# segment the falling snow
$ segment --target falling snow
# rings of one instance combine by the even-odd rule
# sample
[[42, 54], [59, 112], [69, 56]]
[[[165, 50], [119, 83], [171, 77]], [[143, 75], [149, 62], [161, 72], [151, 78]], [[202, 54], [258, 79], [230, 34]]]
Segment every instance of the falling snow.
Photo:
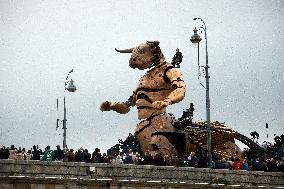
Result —
[[[194, 120], [205, 120], [205, 89], [200, 85], [205, 79], [197, 77], [197, 51], [189, 41], [194, 27], [200, 24], [191, 19], [197, 16], [203, 17], [207, 24], [210, 73], [211, 120], [224, 122], [248, 137], [251, 131], [259, 130], [260, 140], [266, 140], [266, 133], [269, 132], [269, 141], [273, 141], [273, 134], [284, 134], [284, 50], [284, 5], [283, 1], [243, 1], [235, 2], [219, 1], [215, 2], [201, 1], [116, 1], [86, 1], [0, 1], [0, 145], [8, 146], [12, 144], [28, 148], [37, 143], [42, 149], [47, 145], [55, 146], [62, 143], [62, 124], [56, 132], [56, 118], [63, 119], [63, 97], [66, 96], [67, 116], [67, 145], [76, 149], [83, 147], [92, 151], [97, 147], [104, 151], [115, 144], [119, 138], [124, 138], [133, 131], [138, 121], [135, 108], [128, 115], [120, 115], [113, 112], [101, 113], [98, 106], [103, 100], [126, 101], [136, 87], [137, 82], [144, 72], [135, 70], [128, 67], [129, 56], [116, 53], [113, 48], [127, 48], [151, 40], [159, 40], [167, 61], [170, 61], [178, 47], [184, 55], [181, 71], [187, 84], [186, 97], [184, 101], [169, 108], [168, 112], [174, 113], [176, 117], [181, 116], [182, 110], [188, 108], [191, 101], [195, 105]], [[64, 93], [64, 84], [66, 75], [71, 68], [75, 68], [71, 76], [79, 90], [74, 93]], [[200, 45], [200, 63], [205, 64], [204, 39]], [[269, 131], [265, 129], [265, 122], [270, 124]], [[59, 101], [58, 113], [56, 109], [56, 101], [57, 97]]]

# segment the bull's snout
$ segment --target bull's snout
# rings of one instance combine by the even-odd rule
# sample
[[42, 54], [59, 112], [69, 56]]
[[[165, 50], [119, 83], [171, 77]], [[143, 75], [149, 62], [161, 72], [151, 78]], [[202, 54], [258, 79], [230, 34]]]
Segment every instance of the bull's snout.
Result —
[[135, 57], [131, 57], [129, 61], [129, 66], [134, 69], [136, 68], [137, 58]]
[[131, 59], [131, 62], [135, 63], [137, 59], [136, 58], [132, 58], [134, 59]]

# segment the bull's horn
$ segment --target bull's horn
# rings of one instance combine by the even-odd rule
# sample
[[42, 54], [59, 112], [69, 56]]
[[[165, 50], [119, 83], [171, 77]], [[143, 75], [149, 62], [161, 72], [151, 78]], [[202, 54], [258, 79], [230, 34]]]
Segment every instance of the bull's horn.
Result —
[[122, 53], [132, 53], [132, 52], [134, 48], [127, 49], [121, 50], [119, 50], [115, 48], [116, 51]]

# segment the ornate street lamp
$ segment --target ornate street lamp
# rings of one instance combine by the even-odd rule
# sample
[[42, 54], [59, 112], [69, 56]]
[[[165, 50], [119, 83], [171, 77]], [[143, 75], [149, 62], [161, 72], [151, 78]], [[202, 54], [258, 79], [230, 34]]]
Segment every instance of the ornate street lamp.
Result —
[[199, 45], [199, 43], [202, 39], [200, 37], [197, 32], [198, 30], [196, 28], [196, 26], [194, 30], [193, 29], [194, 33], [191, 38], [190, 41], [195, 44], [198, 43]]
[[195, 18], [192, 20], [199, 20], [203, 23], [202, 24], [199, 28], [200, 29], [193, 29], [194, 33], [191, 38], [191, 42], [195, 44], [197, 43], [198, 45], [198, 67], [199, 65], [199, 43], [201, 40], [201, 39], [197, 32], [199, 30], [204, 30], [206, 49], [205, 47], [206, 53], [206, 64], [204, 67], [205, 71], [206, 85], [205, 90], [206, 88], [206, 115], [207, 133], [207, 151], [208, 167], [211, 167], [212, 163], [212, 157], [211, 148], [212, 138], [211, 140], [212, 134], [212, 128], [210, 122], [210, 107], [209, 88], [209, 78], [210, 78], [208, 70], [210, 68], [208, 64], [208, 59], [207, 40], [207, 36], [206, 25], [204, 21], [200, 18]]
[[[68, 82], [69, 74], [73, 72], [73, 70], [74, 69], [70, 70], [66, 78], [65, 83], [64, 98], [64, 113], [63, 126], [62, 130], [63, 128], [63, 150], [66, 146], [66, 131], [67, 129], [66, 124], [67, 120], [66, 117], [66, 112], [65, 97], [65, 93], [66, 89], [70, 92], [75, 92], [77, 89], [75, 85], [74, 86], [74, 81], [72, 79], [69, 81]], [[66, 87], [67, 85], [68, 83], [68, 87]]]

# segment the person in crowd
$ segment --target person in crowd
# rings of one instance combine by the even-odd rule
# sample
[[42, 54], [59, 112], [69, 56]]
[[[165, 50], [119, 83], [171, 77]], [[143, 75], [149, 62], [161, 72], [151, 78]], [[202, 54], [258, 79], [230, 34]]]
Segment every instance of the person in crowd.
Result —
[[136, 164], [139, 165], [143, 165], [143, 159], [139, 153], [136, 153]]
[[31, 150], [28, 150], [26, 154], [26, 160], [32, 160], [32, 154]]
[[180, 167], [181, 165], [182, 159], [178, 158], [177, 154], [176, 156], [173, 156], [175, 157], [171, 159], [171, 165], [176, 167]]
[[[189, 155], [188, 158], [185, 154], [181, 162], [181, 167], [189, 167]], [[171, 162], [170, 163], [171, 165]]]
[[27, 152], [25, 148], [22, 148], [22, 153], [25, 161], [27, 157], [25, 156], [27, 156]]
[[0, 159], [8, 159], [10, 154], [9, 153], [9, 149], [4, 146], [3, 145], [0, 151]]
[[84, 162], [89, 163], [91, 162], [91, 155], [86, 148], [83, 152], [84, 160]]
[[99, 148], [95, 148], [95, 150], [92, 154], [92, 158], [91, 162], [96, 163], [102, 163], [103, 161], [102, 156], [100, 152], [100, 149]]
[[236, 158], [234, 162], [233, 161], [232, 170], [242, 170], [243, 169], [242, 164], [239, 158]]
[[134, 164], [138, 163], [135, 161], [137, 161], [136, 157], [137, 159], [136, 154], [131, 150], [133, 149], [129, 149], [128, 153], [129, 155], [130, 156], [131, 156], [133, 164]]
[[67, 162], [68, 160], [68, 159], [67, 155], [69, 151], [69, 149], [66, 144], [64, 148], [63, 147], [64, 156], [64, 160], [62, 161]]
[[259, 161], [258, 159], [253, 166], [253, 171], [268, 171], [268, 170], [265, 159], [264, 157], [261, 157]]
[[[277, 160], [278, 158], [281, 162], [281, 158], [284, 157], [284, 143], [281, 144], [280, 143], [277, 151]], [[280, 135], [283, 136], [284, 136], [284, 135]]]
[[43, 154], [42, 148], [41, 150], [38, 145], [36, 147], [38, 151], [39, 151], [42, 156]]
[[163, 166], [164, 164], [164, 160], [163, 156], [159, 153], [157, 153], [154, 157], [154, 165], [159, 166]]
[[126, 153], [126, 154], [125, 158], [123, 162], [125, 163], [123, 164], [133, 164], [133, 160], [131, 155], [128, 154], [130, 153]]
[[108, 161], [109, 164], [114, 164], [115, 159], [114, 156], [110, 155], [108, 157], [107, 155]]
[[108, 162], [106, 163], [112, 163], [115, 159], [116, 158], [112, 155], [107, 155]]
[[63, 161], [64, 159], [64, 152], [60, 147], [60, 145], [57, 145], [56, 148], [57, 148], [54, 152], [54, 160], [57, 161]]
[[9, 152], [9, 159], [17, 160], [17, 150], [14, 145], [11, 145]]
[[232, 157], [228, 159], [227, 162], [229, 164], [229, 168], [231, 171], [234, 160], [234, 157]]
[[106, 153], [103, 153], [102, 158], [102, 163], [109, 163], [109, 159]]
[[53, 161], [54, 159], [54, 151], [50, 149], [50, 148], [49, 144], [45, 149], [45, 151], [42, 157], [41, 158], [42, 161]]
[[85, 161], [84, 156], [83, 150], [84, 150], [82, 147], [78, 149], [79, 150], [75, 152], [75, 161], [78, 162], [84, 162]]
[[69, 153], [69, 149], [67, 145], [65, 145], [63, 149], [65, 155], [66, 154], [67, 154], [68, 151]]
[[284, 173], [284, 157], [282, 157], [281, 160], [277, 166], [277, 171], [280, 172]]
[[252, 167], [252, 171], [256, 171], [260, 170], [261, 165], [258, 158], [254, 160], [253, 159]]
[[245, 158], [242, 163], [242, 168], [243, 166], [242, 170], [247, 171], [249, 170], [249, 166], [247, 161]]
[[153, 157], [149, 154], [151, 153], [146, 152], [144, 155], [143, 160], [144, 158], [143, 163], [145, 165], [153, 165]]
[[40, 160], [40, 157], [41, 153], [34, 144], [32, 154], [32, 160]]
[[17, 151], [17, 155], [16, 159], [19, 160], [25, 160], [25, 156], [24, 151], [20, 150]]
[[123, 161], [120, 155], [115, 156], [117, 157], [112, 161], [112, 164], [123, 164]]
[[75, 150], [71, 149], [66, 153], [66, 156], [67, 160], [65, 161], [71, 162], [75, 162], [75, 156], [74, 151]]
[[201, 152], [200, 155], [200, 160], [198, 166], [200, 168], [207, 168], [207, 154], [205, 152]]
[[225, 169], [225, 165], [222, 161], [221, 159], [218, 159], [216, 163], [215, 164], [215, 169]]
[[[215, 163], [216, 159], [214, 158], [215, 159], [212, 158], [211, 164], [209, 166], [214, 169], [215, 167]], [[207, 165], [207, 167], [209, 163], [208, 161]], [[212, 155], [212, 157], [213, 157], [213, 156]]]
[[275, 160], [273, 159], [275, 158], [269, 158], [271, 159], [267, 159], [267, 164], [268, 172], [276, 172], [277, 170], [277, 165]]
[[253, 168], [255, 161], [251, 159], [252, 160], [248, 161], [248, 163], [249, 171], [253, 171]]
[[221, 160], [224, 166], [224, 169], [230, 169], [230, 164], [228, 163], [228, 159], [226, 158], [222, 158], [222, 160]]
[[191, 167], [198, 167], [198, 163], [199, 159], [198, 161], [196, 154], [195, 156], [195, 152], [191, 152], [188, 158], [188, 166]]
[[165, 166], [171, 166], [171, 162], [172, 164], [170, 156], [168, 155], [164, 155], [163, 160]]

